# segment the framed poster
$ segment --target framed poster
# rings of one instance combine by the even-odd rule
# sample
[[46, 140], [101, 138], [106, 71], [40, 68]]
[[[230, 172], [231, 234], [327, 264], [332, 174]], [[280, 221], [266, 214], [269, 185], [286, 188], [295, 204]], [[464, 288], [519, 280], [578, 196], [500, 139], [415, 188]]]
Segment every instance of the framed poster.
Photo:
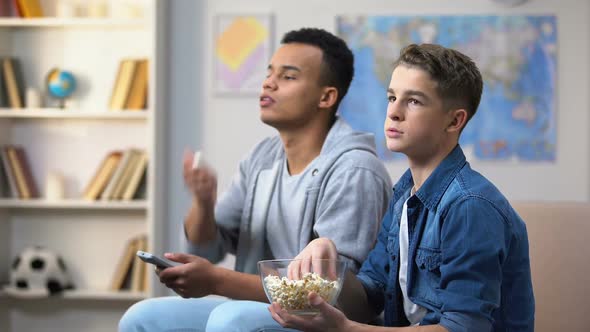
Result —
[[241, 15], [219, 14], [214, 19], [214, 23], [213, 86], [214, 93], [218, 95], [250, 95], [260, 93], [261, 87], [269, 60], [273, 51], [272, 47], [274, 38], [273, 19], [272, 14], [248, 15]]

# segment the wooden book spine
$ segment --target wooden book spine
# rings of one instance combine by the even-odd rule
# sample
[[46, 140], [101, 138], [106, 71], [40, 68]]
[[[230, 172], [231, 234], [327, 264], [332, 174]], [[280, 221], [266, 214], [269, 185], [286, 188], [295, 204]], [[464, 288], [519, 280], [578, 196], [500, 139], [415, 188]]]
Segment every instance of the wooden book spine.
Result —
[[24, 148], [20, 147], [15, 147], [16, 154], [20, 165], [21, 165], [24, 174], [24, 178], [26, 183], [27, 188], [30, 194], [30, 198], [39, 198], [40, 196], [37, 184], [33, 175], [27, 155]]
[[17, 60], [9, 58], [4, 58], [2, 62], [3, 78], [4, 76], [9, 105], [12, 108], [23, 108], [24, 105], [23, 100], [23, 94], [22, 87], [18, 86], [23, 83], [19, 81], [21, 76], [19, 72], [18, 74], [19, 69]]
[[118, 291], [124, 288], [125, 280], [130, 277], [132, 267], [134, 259], [136, 255], [138, 240], [137, 238], [133, 238], [128, 241], [126, 245], [115, 269], [113, 277], [110, 284], [109, 289], [113, 291]]
[[9, 107], [9, 101], [7, 91], [6, 81], [5, 77], [2, 62], [3, 64], [4, 59], [0, 57], [0, 108], [5, 108]]
[[128, 98], [125, 109], [134, 110], [141, 110], [145, 108], [147, 104], [148, 78], [149, 61], [146, 59], [137, 60], [137, 66], [132, 84], [130, 90]]
[[17, 186], [19, 191], [19, 198], [24, 199], [31, 199], [31, 193], [28, 188], [26, 182], [24, 172], [22, 166], [21, 166], [17, 155], [16, 150], [13, 146], [6, 147], [7, 151], [8, 157], [15, 175], [16, 181]]
[[122, 110], [126, 105], [130, 90], [133, 79], [136, 69], [137, 65], [137, 61], [132, 59], [125, 59], [120, 63], [118, 73], [115, 82], [112, 94], [109, 108], [112, 110]]
[[0, 154], [2, 161], [3, 166], [8, 184], [9, 193], [9, 197], [17, 199], [20, 197], [20, 194], [16, 180], [16, 176], [9, 158], [7, 146], [0, 146]]
[[146, 172], [148, 163], [147, 153], [145, 151], [141, 151], [130, 178], [122, 197], [122, 199], [127, 201], [132, 199], [135, 195], [138, 189], [143, 176]]
[[112, 177], [121, 159], [122, 155], [122, 151], [113, 151], [108, 154], [103, 161], [88, 184], [84, 192], [83, 197], [88, 200], [94, 200], [98, 199], [103, 192], [108, 183]]

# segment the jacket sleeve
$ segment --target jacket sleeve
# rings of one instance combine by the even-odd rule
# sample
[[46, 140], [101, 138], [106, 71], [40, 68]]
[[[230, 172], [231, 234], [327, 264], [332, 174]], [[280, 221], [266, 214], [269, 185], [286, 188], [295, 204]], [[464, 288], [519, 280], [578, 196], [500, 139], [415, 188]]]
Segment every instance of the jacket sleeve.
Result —
[[389, 263], [387, 248], [388, 240], [388, 236], [393, 220], [393, 209], [394, 203], [391, 199], [388, 210], [382, 221], [376, 244], [369, 254], [367, 258], [363, 263], [357, 277], [362, 284], [367, 295], [368, 301], [373, 307], [375, 314], [382, 312], [384, 308], [384, 296], [388, 280], [387, 281], [389, 267], [385, 266]]
[[251, 156], [240, 162], [238, 171], [234, 176], [229, 187], [218, 200], [215, 207], [215, 219], [218, 227], [216, 239], [206, 245], [197, 246], [188, 241], [183, 227], [182, 241], [186, 252], [203, 257], [209, 260], [213, 263], [217, 263], [223, 259], [227, 253], [235, 254], [236, 251], [241, 218], [246, 196], [248, 171]]
[[452, 205], [444, 218], [441, 234], [441, 244], [442, 260], [440, 268], [441, 277], [439, 294], [442, 303], [440, 324], [452, 332], [463, 331], [491, 331], [493, 322], [492, 313], [500, 305], [501, 299], [502, 267], [508, 253], [510, 228], [504, 217], [493, 205], [483, 198], [477, 197], [467, 197]]
[[356, 272], [369, 253], [375, 243], [381, 219], [386, 210], [391, 190], [390, 182], [387, 173], [381, 174], [374, 170], [362, 167], [348, 167], [336, 171], [330, 177], [325, 185], [320, 201], [313, 230], [317, 236], [330, 238], [335, 244], [341, 257], [349, 262], [349, 268]]

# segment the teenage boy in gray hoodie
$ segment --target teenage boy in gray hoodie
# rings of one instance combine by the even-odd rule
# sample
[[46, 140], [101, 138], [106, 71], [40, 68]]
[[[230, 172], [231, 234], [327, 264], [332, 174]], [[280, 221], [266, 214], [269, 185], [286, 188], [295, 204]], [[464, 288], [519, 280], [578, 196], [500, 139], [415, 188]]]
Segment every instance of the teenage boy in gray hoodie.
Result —
[[[239, 169], [228, 191], [217, 201], [217, 181], [213, 171], [205, 167], [192, 168], [192, 155], [184, 156], [184, 181], [193, 194], [193, 203], [183, 225], [188, 254], [166, 254], [167, 258], [184, 264], [159, 271], [160, 281], [184, 298], [173, 297], [145, 300], [131, 307], [120, 321], [119, 331], [239, 331], [258, 331], [262, 328], [284, 330], [272, 318], [267, 309], [267, 300], [257, 270], [258, 260], [295, 257], [312, 239], [326, 236], [337, 244], [339, 257], [347, 261], [352, 271], [357, 271], [373, 245], [391, 193], [391, 182], [386, 170], [376, 156], [374, 138], [371, 134], [355, 132], [336, 115], [337, 107], [347, 91], [353, 76], [353, 54], [341, 39], [323, 30], [307, 28], [287, 33], [270, 61], [260, 97], [260, 116], [262, 121], [276, 129], [280, 135], [261, 141], [239, 165]], [[226, 269], [216, 265], [228, 252], [236, 255], [235, 270]], [[224, 296], [235, 300], [201, 297], [212, 294]]]

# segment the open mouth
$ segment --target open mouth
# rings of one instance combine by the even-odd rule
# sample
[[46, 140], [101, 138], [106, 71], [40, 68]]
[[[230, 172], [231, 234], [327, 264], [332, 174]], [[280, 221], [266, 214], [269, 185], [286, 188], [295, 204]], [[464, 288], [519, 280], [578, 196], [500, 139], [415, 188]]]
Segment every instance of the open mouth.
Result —
[[269, 106], [275, 102], [271, 97], [262, 95], [260, 98], [260, 106], [263, 107]]

